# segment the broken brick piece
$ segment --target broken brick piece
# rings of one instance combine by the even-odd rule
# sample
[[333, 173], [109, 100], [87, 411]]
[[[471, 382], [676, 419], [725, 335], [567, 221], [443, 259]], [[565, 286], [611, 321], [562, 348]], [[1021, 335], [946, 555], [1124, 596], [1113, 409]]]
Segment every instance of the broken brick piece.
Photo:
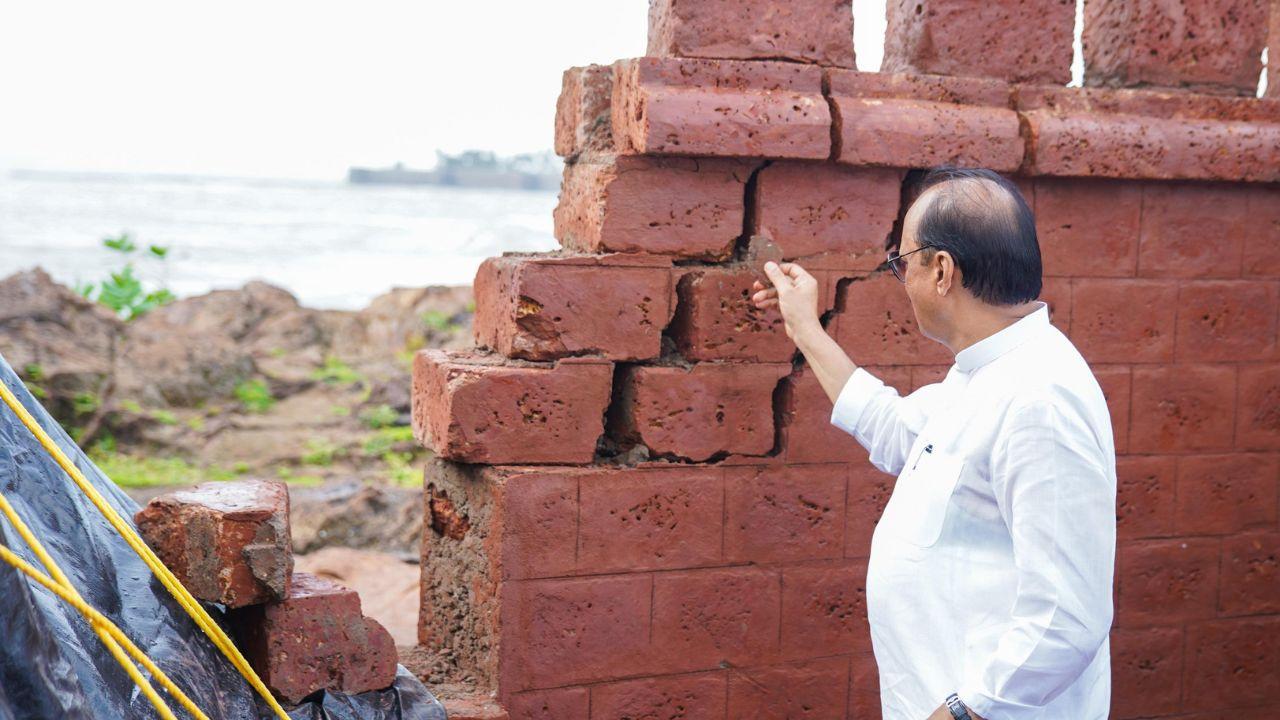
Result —
[[753, 60], [788, 60], [830, 66], [853, 67], [855, 63], [853, 40], [853, 16], [851, 0], [790, 0], [784, 3], [756, 0], [745, 2], [741, 0], [658, 0], [650, 3], [649, 18], [648, 55]]
[[658, 357], [661, 347], [661, 335], [670, 318], [670, 260], [661, 257], [620, 255], [560, 257], [508, 256], [487, 259], [480, 267], [475, 282], [476, 309], [474, 327], [477, 343], [506, 355], [531, 360], [547, 360], [576, 355], [597, 355], [616, 360], [637, 360]]
[[556, 105], [554, 145], [555, 153], [571, 161], [583, 153], [607, 152], [612, 149], [612, 136], [610, 111], [613, 71], [612, 66], [590, 65], [582, 67], [574, 67], [565, 71], [562, 78], [562, 89]]
[[790, 373], [790, 364], [700, 363], [690, 368], [666, 366], [638, 366], [626, 368], [619, 379], [617, 396], [610, 410], [610, 432], [621, 445], [644, 444], [655, 456], [673, 456], [700, 462], [728, 454], [763, 456], [773, 449], [775, 438], [773, 396], [779, 380]]
[[232, 482], [210, 482], [153, 498], [134, 518], [140, 533], [164, 563], [196, 598], [235, 608], [286, 596], [293, 564], [290, 532], [288, 491], [283, 482], [248, 480]]
[[392, 636], [376, 621], [362, 615], [358, 593], [330, 580], [306, 573], [294, 573], [288, 597], [282, 600], [238, 609], [228, 615], [246, 657], [273, 694], [291, 703], [296, 703], [317, 690], [325, 689], [354, 694], [389, 687], [396, 677], [397, 653]]
[[415, 437], [441, 457], [462, 462], [493, 463], [590, 463], [603, 428], [602, 417], [610, 395], [612, 363], [601, 359], [567, 358], [552, 364], [535, 364], [478, 355], [424, 349], [415, 356], [413, 375], [412, 414]]
[[587, 252], [654, 253], [709, 260], [722, 260], [730, 255], [743, 227], [744, 189], [753, 165], [735, 160], [633, 157], [624, 156], [592, 159], [566, 165], [558, 206], [554, 210], [555, 234], [565, 248]]
[[1037, 82], [1065, 84], [1071, 79], [1072, 45], [1076, 4], [1071, 0], [1020, 0], [1016, 2], [991, 2], [987, 0], [889, 0], [886, 7], [887, 22], [883, 71], [987, 76], [1018, 82]]
[[774, 61], [746, 62], [742, 61], [644, 57], [616, 62], [611, 110], [615, 144], [622, 153], [717, 156], [826, 159], [829, 155], [831, 136], [829, 106], [821, 90], [822, 70], [816, 66]]
[[1262, 68], [1261, 55], [1267, 36], [1267, 0], [1181, 0], [1172, 3], [1161, 0], [1127, 0], [1123, 2], [1085, 2], [1082, 38], [1086, 85], [1153, 86], [1194, 89], [1199, 91], [1254, 96]]

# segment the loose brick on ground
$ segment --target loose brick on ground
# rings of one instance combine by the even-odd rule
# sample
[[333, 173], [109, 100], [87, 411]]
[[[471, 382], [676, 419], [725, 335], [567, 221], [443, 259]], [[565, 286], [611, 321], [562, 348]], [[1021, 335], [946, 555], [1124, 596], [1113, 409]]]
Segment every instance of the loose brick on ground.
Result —
[[289, 703], [296, 703], [317, 690], [328, 689], [352, 694], [390, 687], [396, 674], [397, 652], [390, 634], [376, 621], [361, 614], [360, 599], [355, 592], [327, 579], [304, 573], [294, 573], [288, 597], [283, 600], [233, 610], [229, 617], [246, 657], [271, 691]]
[[289, 498], [286, 486], [277, 481], [245, 480], [232, 482], [212, 482], [158, 496], [137, 512], [134, 518], [140, 533], [164, 563], [196, 598], [234, 608], [286, 597], [293, 565], [289, 517]]

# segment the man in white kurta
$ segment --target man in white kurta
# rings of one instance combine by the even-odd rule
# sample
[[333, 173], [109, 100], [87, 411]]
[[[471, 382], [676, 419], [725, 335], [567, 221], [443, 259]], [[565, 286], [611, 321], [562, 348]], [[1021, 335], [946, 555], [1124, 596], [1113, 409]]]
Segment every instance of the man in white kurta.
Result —
[[[946, 379], [903, 397], [856, 364], [809, 318], [817, 299], [809, 275], [793, 263], [767, 267], [772, 288], [759, 287], [754, 300], [763, 307], [780, 305], [790, 333], [834, 401], [832, 421], [868, 449], [872, 464], [899, 477], [873, 536], [867, 581], [867, 605], [885, 720], [1103, 720], [1110, 705], [1109, 632], [1115, 540], [1115, 468], [1112, 430], [1106, 402], [1087, 364], [1066, 337], [1050, 323], [1047, 306], [1034, 300], [1040, 289], [1039, 253], [1029, 212], [1014, 187], [990, 172], [933, 172], [906, 218], [890, 267], [904, 280], [922, 331], [957, 351]], [[1012, 253], [1011, 261], [991, 261], [991, 253]]]

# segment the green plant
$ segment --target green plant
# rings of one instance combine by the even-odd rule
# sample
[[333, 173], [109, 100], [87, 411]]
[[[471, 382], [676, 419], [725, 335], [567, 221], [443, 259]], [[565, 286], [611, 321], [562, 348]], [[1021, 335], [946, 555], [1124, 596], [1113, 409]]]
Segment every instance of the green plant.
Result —
[[100, 440], [90, 452], [90, 457], [101, 471], [121, 487], [147, 487], [173, 485], [187, 485], [205, 481], [225, 481], [235, 478], [234, 472], [213, 466], [200, 467], [180, 458], [139, 457], [115, 452], [113, 442], [109, 451]]
[[270, 409], [276, 401], [267, 383], [261, 379], [244, 380], [234, 388], [234, 395], [246, 411], [254, 413], [263, 413]]
[[381, 404], [367, 409], [360, 413], [359, 418], [371, 429], [378, 429], [393, 426], [399, 421], [399, 413], [387, 404]]
[[398, 486], [407, 487], [416, 487], [423, 483], [422, 477], [412, 466], [413, 453], [405, 453], [389, 452], [382, 457], [386, 469], [388, 481]]
[[321, 381], [331, 385], [362, 383], [363, 377], [339, 358], [333, 356], [326, 357], [322, 366], [314, 371], [311, 376], [315, 380]]
[[[133, 262], [126, 262], [122, 268], [109, 274], [107, 279], [96, 283], [80, 284], [77, 289], [83, 296], [106, 306], [126, 321], [134, 319], [157, 307], [170, 302], [175, 298], [167, 288], [148, 289], [137, 275]], [[125, 255], [130, 255], [137, 250], [137, 246], [128, 234], [124, 233], [116, 237], [103, 239], [104, 246]], [[168, 253], [168, 248], [152, 245], [147, 249], [154, 259], [164, 260]]]
[[173, 413], [165, 410], [155, 409], [149, 412], [151, 418], [160, 424], [169, 426], [177, 424], [177, 418]]
[[45, 400], [48, 396], [46, 389], [40, 384], [45, 378], [44, 369], [39, 363], [28, 363], [23, 368], [22, 373], [24, 384], [32, 395], [38, 399]]
[[377, 457], [391, 451], [398, 445], [414, 442], [413, 432], [411, 426], [392, 426], [381, 428], [367, 437], [362, 445], [362, 451], [366, 456]]
[[334, 460], [342, 451], [339, 447], [328, 441], [321, 439], [311, 439], [306, 442], [307, 451], [300, 459], [302, 463], [307, 465], [328, 466], [332, 464]]
[[100, 405], [100, 401], [95, 393], [84, 391], [76, 394], [72, 399], [73, 409], [76, 414], [90, 414], [97, 410]]
[[426, 311], [421, 314], [420, 319], [426, 326], [433, 330], [440, 332], [445, 332], [456, 329], [458, 326], [446, 312], [432, 309]]
[[277, 468], [277, 476], [280, 480], [294, 485], [303, 486], [309, 486], [321, 484], [324, 481], [319, 476], [311, 475], [295, 475], [293, 469], [287, 466], [281, 466]]

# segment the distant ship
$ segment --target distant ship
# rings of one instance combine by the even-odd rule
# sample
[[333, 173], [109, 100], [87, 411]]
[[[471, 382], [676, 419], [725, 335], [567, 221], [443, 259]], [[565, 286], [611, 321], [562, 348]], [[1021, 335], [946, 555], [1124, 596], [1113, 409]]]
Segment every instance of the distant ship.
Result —
[[522, 154], [509, 157], [500, 157], [489, 151], [469, 150], [454, 156], [438, 152], [436, 168], [428, 170], [411, 169], [399, 162], [389, 168], [371, 168], [351, 167], [348, 173], [348, 182], [354, 184], [432, 185], [460, 187], [517, 189], [546, 191], [559, 189], [563, 164], [552, 152]]

